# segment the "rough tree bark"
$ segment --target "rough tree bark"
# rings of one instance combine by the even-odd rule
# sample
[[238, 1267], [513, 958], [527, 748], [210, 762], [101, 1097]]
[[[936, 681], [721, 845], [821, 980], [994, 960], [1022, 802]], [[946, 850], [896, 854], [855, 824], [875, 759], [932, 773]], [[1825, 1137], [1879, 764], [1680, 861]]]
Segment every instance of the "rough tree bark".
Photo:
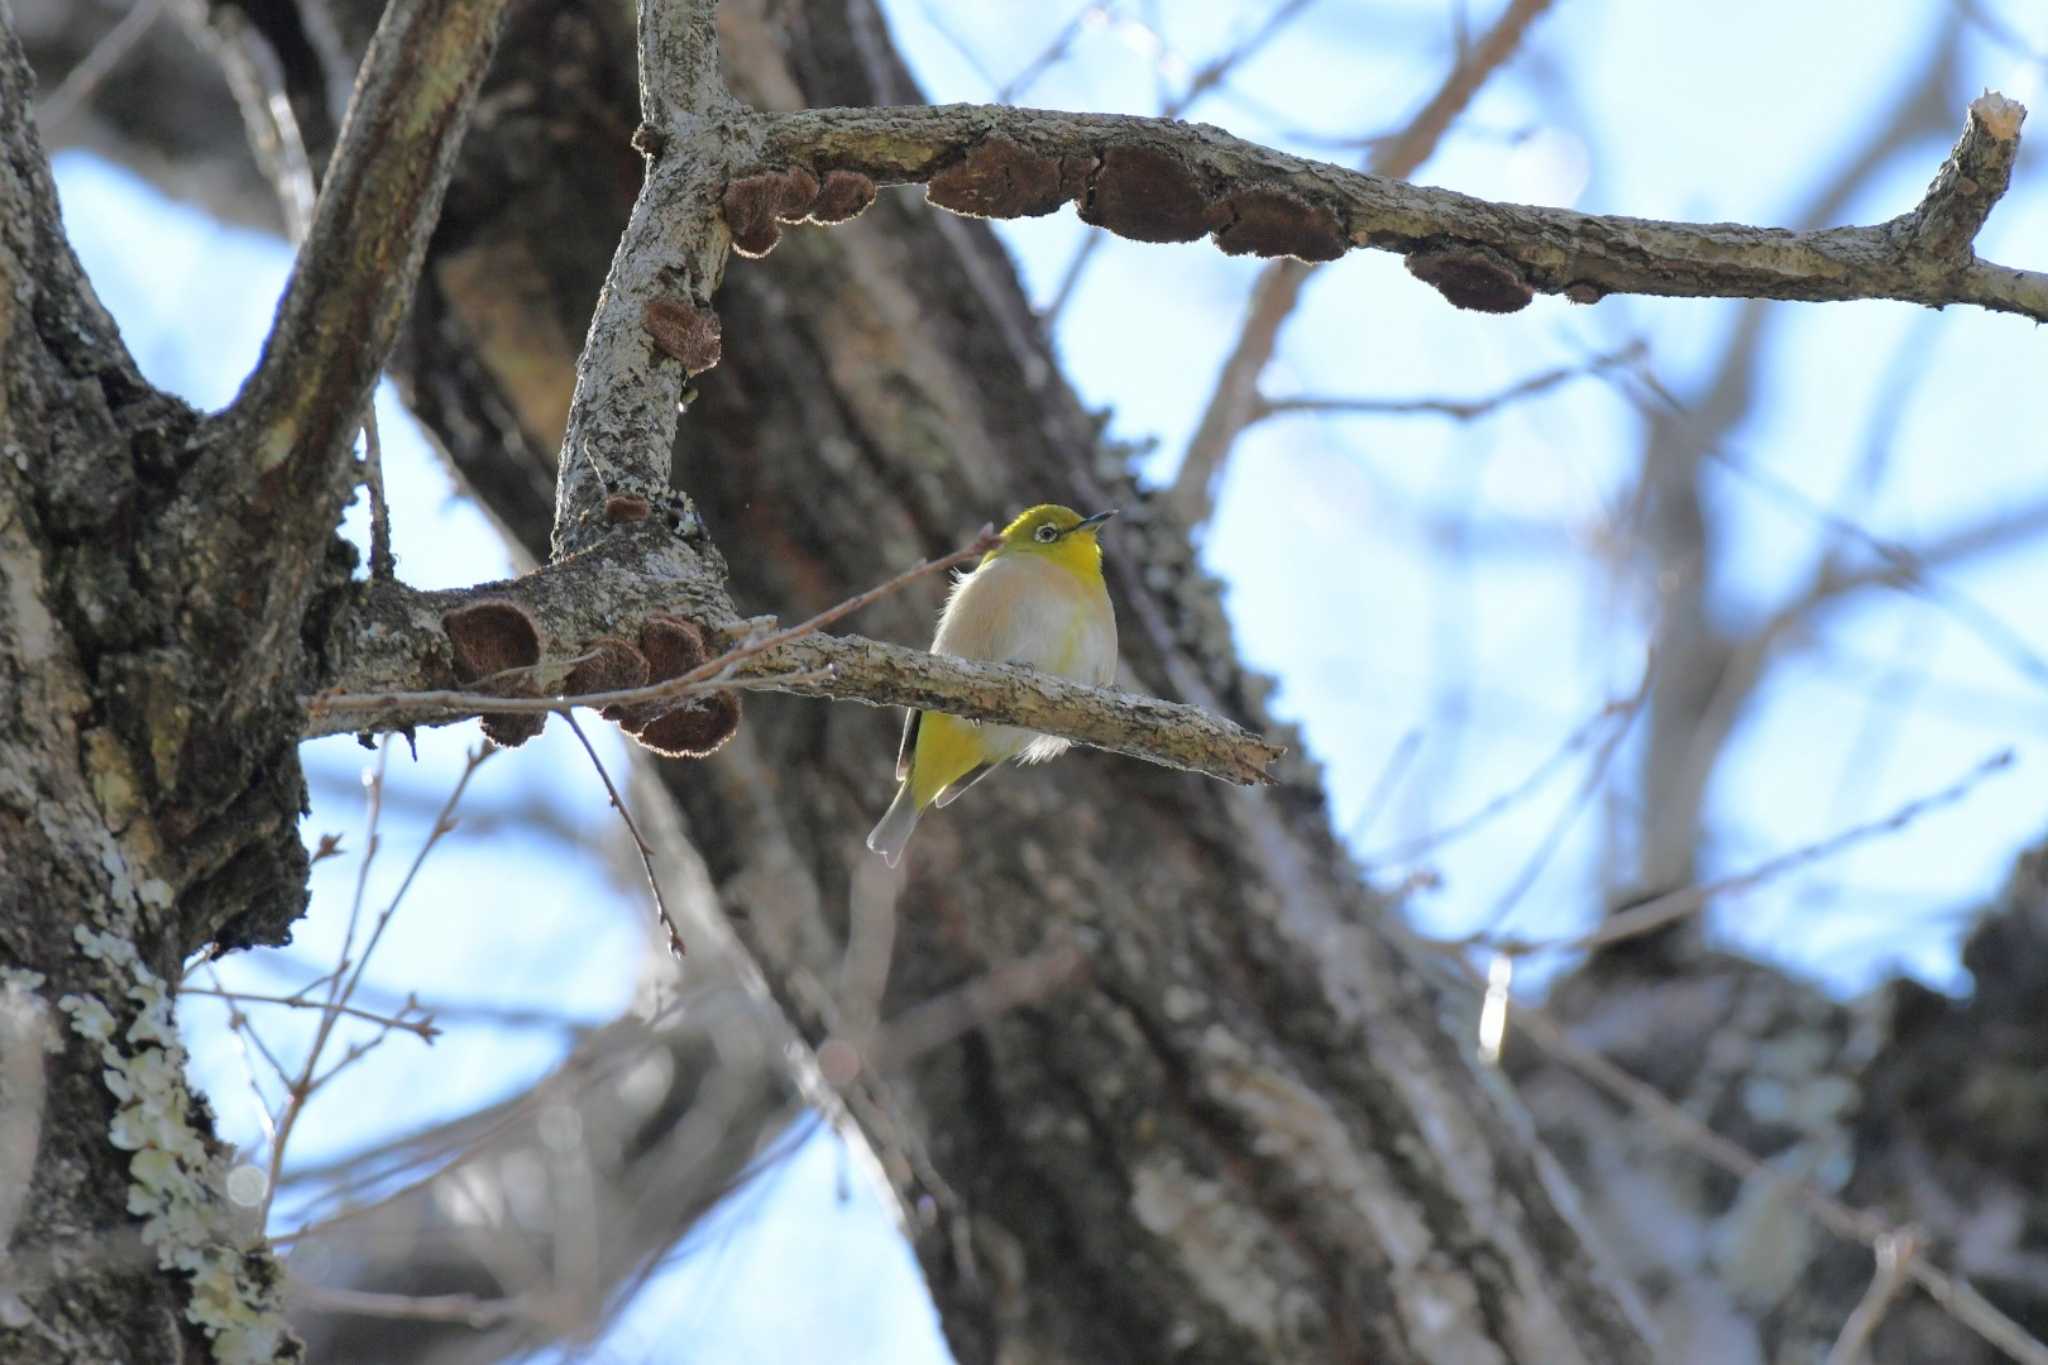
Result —
[[[1389, 937], [1329, 835], [1313, 772], [1296, 763], [1277, 789], [1254, 794], [1098, 755], [1068, 762], [1057, 787], [1017, 782], [977, 791], [975, 819], [934, 824], [901, 891], [878, 885], [857, 837], [888, 786], [890, 723], [868, 709], [759, 696], [734, 740], [712, 760], [666, 768], [684, 833], [702, 860], [693, 900], [735, 925], [797, 1032], [815, 1047], [859, 1037], [837, 992], [857, 904], [896, 898], [896, 965], [876, 1012], [886, 1018], [1054, 942], [1082, 948], [1088, 979], [1053, 1001], [1024, 1005], [886, 1076], [836, 1074], [894, 1186], [959, 1358], [1634, 1359], [1646, 1353], [1626, 1292], [1589, 1252], [1545, 1159], [1445, 1025], [1449, 1005]], [[1237, 667], [1212, 588], [1195, 571], [1181, 524], [1141, 498], [1062, 382], [996, 243], [983, 227], [889, 195], [849, 227], [791, 232], [766, 262], [735, 265], [717, 298], [726, 351], [685, 424], [675, 475], [729, 566], [732, 601], [791, 620], [958, 540], [973, 521], [1042, 497], [1131, 509], [1111, 563], [1125, 627], [1125, 680], [1264, 729], [1260, 682]], [[393, 365], [411, 401], [483, 500], [538, 561], [554, 528], [553, 451], [567, 424], [579, 339], [636, 189], [630, 17], [622, 6], [515, 5], [484, 111], [465, 145]], [[733, 92], [757, 109], [916, 102], [869, 5], [733, 3], [719, 14]], [[316, 159], [321, 121], [380, 7], [361, 0], [310, 1], [261, 16]], [[184, 1284], [137, 1267], [106, 1286], [106, 1332], [183, 1331]], [[43, 1186], [29, 1210], [97, 1208], [93, 1228], [118, 1227], [124, 1162], [88, 1121], [72, 1136], [100, 1176], [97, 1206]], [[112, 1106], [76, 1036], [51, 1072], [103, 1124]], [[159, 978], [226, 922], [179, 905], [177, 932], [156, 936]], [[865, 628], [885, 638], [921, 639], [930, 606], [901, 597], [873, 608]], [[37, 761], [72, 764], [71, 796], [101, 848], [107, 826], [68, 748]], [[786, 1111], [748, 1096], [725, 1109], [745, 1131]], [[6, 938], [9, 964], [44, 963], [55, 938]], [[45, 913], [69, 913], [122, 887], [71, 891]], [[383, 1281], [426, 1289], [445, 1261], [417, 1276], [380, 1266]], [[24, 1220], [14, 1247], [51, 1245], [46, 1226]], [[147, 126], [110, 136], [100, 146], [149, 147]], [[70, 877], [105, 865], [51, 851]], [[9, 1004], [58, 994], [24, 979]], [[42, 542], [23, 542], [31, 566], [53, 562]], [[288, 836], [296, 768], [277, 814]], [[148, 1356], [145, 1336], [105, 1355]], [[114, 1001], [128, 981], [86, 982]], [[55, 1171], [49, 1129], [36, 1170]], [[141, 443], [101, 433], [97, 449]]]
[[[0, 722], [1, 942], [12, 1016], [9, 1076], [31, 1089], [41, 1122], [18, 1125], [8, 1178], [26, 1188], [11, 1209], [5, 1352], [65, 1359], [287, 1358], [299, 1350], [284, 1329], [278, 1268], [230, 1202], [204, 1103], [187, 1092], [171, 1004], [186, 956], [201, 947], [276, 938], [304, 906], [307, 857], [295, 830], [305, 791], [296, 756], [308, 654], [301, 643], [348, 575], [332, 529], [355, 480], [349, 445], [396, 326], [495, 34], [491, 12], [422, 6], [396, 13], [385, 39], [440, 67], [441, 81], [405, 102], [415, 121], [392, 126], [369, 104], [361, 153], [331, 166], [335, 194], [312, 230], [326, 245], [289, 287], [280, 330], [236, 404], [205, 418], [144, 383], [70, 253], [30, 111], [34, 82], [9, 21], [0, 37], [0, 198], [7, 391], [0, 424], [0, 527], [4, 527], [6, 712]], [[382, 284], [336, 288], [341, 253], [357, 252]], [[32, 1095], [8, 1095], [12, 1116]], [[49, 1048], [46, 1068], [23, 1059]]]

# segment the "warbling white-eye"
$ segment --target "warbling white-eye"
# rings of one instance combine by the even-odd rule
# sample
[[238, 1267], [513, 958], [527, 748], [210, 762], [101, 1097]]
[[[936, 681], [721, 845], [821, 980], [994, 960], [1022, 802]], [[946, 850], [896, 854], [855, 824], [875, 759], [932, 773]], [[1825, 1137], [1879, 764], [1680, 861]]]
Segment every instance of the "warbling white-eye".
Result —
[[[1117, 629], [1101, 570], [1100, 528], [1115, 512], [1083, 517], [1066, 507], [1044, 504], [1030, 508], [1013, 520], [974, 570], [956, 579], [930, 652], [962, 658], [1022, 664], [1078, 682], [1101, 686], [1113, 682], [1117, 666]], [[926, 807], [946, 805], [1008, 758], [1035, 764], [1067, 750], [1070, 741], [1018, 727], [965, 720], [941, 713], [912, 711], [907, 717], [895, 770], [900, 785], [892, 804], [867, 838], [867, 845], [894, 867]]]

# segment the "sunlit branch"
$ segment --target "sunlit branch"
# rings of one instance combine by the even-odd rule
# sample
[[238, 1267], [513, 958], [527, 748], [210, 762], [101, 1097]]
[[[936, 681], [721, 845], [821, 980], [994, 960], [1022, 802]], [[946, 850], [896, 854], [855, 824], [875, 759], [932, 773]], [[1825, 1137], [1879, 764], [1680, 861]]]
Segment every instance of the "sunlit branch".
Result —
[[1356, 248], [1394, 251], [1407, 257], [1409, 269], [1461, 307], [1490, 312], [1515, 312], [1543, 292], [1590, 304], [1609, 294], [1828, 301], [1883, 298], [1940, 306], [1965, 303], [2048, 321], [2048, 275], [1977, 261], [1957, 237], [1988, 212], [2008, 182], [2025, 110], [1991, 92], [1972, 102], [1964, 132], [1927, 195], [1913, 210], [1881, 224], [1810, 231], [1648, 220], [1494, 202], [1285, 155], [1210, 128], [1147, 118], [966, 106], [823, 109], [766, 116], [766, 162], [855, 171], [881, 184], [923, 182], [940, 205], [988, 217], [1032, 216], [1077, 200], [1086, 220], [1140, 241], [1186, 241], [1209, 235], [1224, 251], [1328, 261]]

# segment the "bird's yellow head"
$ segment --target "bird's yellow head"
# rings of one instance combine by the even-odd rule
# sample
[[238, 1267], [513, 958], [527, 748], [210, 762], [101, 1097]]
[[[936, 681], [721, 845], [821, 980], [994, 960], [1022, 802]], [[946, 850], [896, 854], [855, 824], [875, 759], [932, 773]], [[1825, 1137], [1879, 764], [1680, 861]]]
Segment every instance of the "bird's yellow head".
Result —
[[1048, 558], [1080, 577], [1101, 577], [1101, 548], [1097, 537], [1102, 525], [1115, 515], [1114, 510], [1083, 517], [1068, 508], [1052, 504], [1041, 504], [1025, 510], [1002, 530], [999, 544], [984, 557], [983, 564], [1002, 556], [1028, 554]]

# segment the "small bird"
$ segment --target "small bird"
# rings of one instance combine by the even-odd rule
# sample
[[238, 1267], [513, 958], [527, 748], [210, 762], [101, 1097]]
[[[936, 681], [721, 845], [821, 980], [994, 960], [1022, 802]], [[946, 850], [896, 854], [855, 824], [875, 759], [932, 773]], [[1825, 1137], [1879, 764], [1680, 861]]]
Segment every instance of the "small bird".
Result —
[[[1063, 506], [1042, 503], [1015, 517], [974, 570], [956, 579], [930, 652], [962, 658], [1025, 665], [1075, 681], [1103, 687], [1114, 680], [1117, 666], [1117, 630], [1102, 571], [1099, 530], [1115, 511], [1084, 517]], [[890, 807], [867, 838], [867, 846], [894, 867], [926, 807], [935, 803], [943, 808], [1008, 758], [1031, 764], [1058, 756], [1070, 741], [1019, 727], [970, 721], [944, 714], [911, 711], [906, 720], [895, 771], [900, 785]]]

